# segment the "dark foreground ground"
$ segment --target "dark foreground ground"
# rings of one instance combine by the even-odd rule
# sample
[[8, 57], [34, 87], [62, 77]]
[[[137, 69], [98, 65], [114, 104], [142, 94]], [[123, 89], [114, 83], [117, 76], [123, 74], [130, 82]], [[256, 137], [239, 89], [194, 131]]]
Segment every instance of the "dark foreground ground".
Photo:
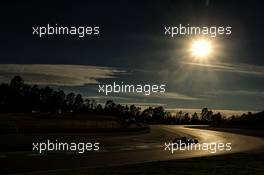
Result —
[[264, 153], [238, 153], [236, 154], [227, 155], [221, 156], [217, 156], [197, 158], [169, 161], [164, 161], [152, 163], [147, 163], [135, 165], [131, 165], [115, 167], [104, 168], [86, 169], [82, 169], [67, 171], [55, 172], [57, 171], [49, 172], [50, 173], [45, 172], [44, 174], [58, 174], [69, 175], [73, 174], [94, 175], [145, 175], [149, 174], [154, 175], [167, 175], [171, 174], [184, 175], [203, 175], [205, 174], [212, 175], [264, 175], [264, 169], [263, 165], [264, 161]]

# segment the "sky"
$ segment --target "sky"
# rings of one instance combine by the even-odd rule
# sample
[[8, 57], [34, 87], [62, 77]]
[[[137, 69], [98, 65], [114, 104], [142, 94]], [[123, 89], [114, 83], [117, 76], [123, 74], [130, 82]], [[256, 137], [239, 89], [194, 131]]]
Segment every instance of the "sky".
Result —
[[[70, 92], [80, 93], [85, 97], [93, 98], [101, 102], [110, 98], [118, 103], [127, 104], [137, 104], [141, 106], [157, 106], [161, 105], [169, 109], [200, 109], [204, 107], [221, 110], [245, 110], [258, 111], [263, 110], [264, 98], [264, 76], [263, 29], [264, 25], [261, 1], [211, 0], [179, 0], [129, 1], [104, 1], [100, 0], [95, 2], [69, 1], [46, 2], [38, 3], [34, 1], [5, 3], [1, 2], [0, 11], [1, 26], [0, 31], [0, 82], [8, 82], [13, 76], [18, 74], [22, 76], [26, 83], [34, 84], [47, 85]], [[207, 62], [199, 63], [192, 60], [187, 52], [192, 36], [180, 36], [172, 38], [164, 35], [164, 26], [178, 26], [179, 24], [197, 26], [232, 26], [232, 34], [228, 36], [220, 36], [212, 39], [219, 47], [214, 50], [217, 54]], [[69, 26], [100, 26], [100, 35], [82, 38], [67, 36], [51, 36], [40, 38], [32, 35], [32, 27], [45, 25], [54, 24]], [[146, 96], [141, 94], [111, 94], [107, 96], [98, 93], [98, 84], [111, 83], [115, 81], [130, 84], [166, 84], [166, 93]]]

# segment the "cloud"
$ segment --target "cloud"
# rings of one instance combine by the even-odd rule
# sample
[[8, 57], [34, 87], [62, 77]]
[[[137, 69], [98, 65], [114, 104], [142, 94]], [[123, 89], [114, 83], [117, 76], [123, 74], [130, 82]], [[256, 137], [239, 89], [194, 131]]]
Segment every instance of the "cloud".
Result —
[[154, 95], [154, 93], [150, 95], [151, 97], [160, 98], [172, 99], [187, 100], [201, 100], [198, 98], [193, 97], [178, 93], [172, 92], [166, 92], [164, 93], [155, 93]]
[[264, 77], [264, 66], [259, 66], [247, 64], [239, 64], [221, 63], [217, 63], [213, 64], [205, 63], [187, 62], [181, 62], [181, 64], [183, 64], [193, 66], [204, 67], [214, 71], [228, 72], [244, 74], [259, 76]]
[[253, 96], [264, 97], [264, 91], [252, 90], [216, 90], [214, 91], [206, 92], [207, 95], [212, 95], [217, 96], [221, 95], [236, 96]]
[[68, 65], [32, 64], [0, 64], [0, 82], [9, 82], [13, 76], [18, 75], [22, 76], [27, 83], [32, 84], [47, 85], [70, 86], [79, 86], [87, 84], [98, 84], [98, 80], [108, 78], [114, 78], [120, 74], [125, 72], [125, 71], [109, 67], [86, 66], [84, 65]]
[[[143, 99], [147, 100], [146, 98], [166, 99], [170, 99], [187, 100], [202, 100], [202, 99], [189, 96], [173, 92], [167, 92], [163, 93], [153, 93], [149, 95], [145, 95], [141, 93], [126, 93], [125, 96], [86, 96], [86, 98], [97, 99], [106, 100], [110, 99], [117, 100], [125, 100], [134, 101], [138, 99], [138, 97], [145, 98]], [[158, 106], [162, 106], [165, 104], [158, 104]], [[148, 104], [150, 103], [145, 103]], [[139, 104], [138, 102], [137, 104]]]
[[193, 97], [186, 95], [174, 92], [165, 92], [163, 93], [160, 92], [156, 93], [152, 93], [149, 95], [145, 95], [141, 93], [137, 93], [132, 95], [143, 97], [146, 98], [151, 98], [166, 99], [171, 99], [186, 100], [202, 100], [199, 98]]
[[154, 107], [155, 108], [156, 107], [163, 106], [163, 107], [167, 104], [159, 103], [154, 103], [140, 102], [132, 102], [130, 103], [122, 103], [120, 104], [127, 105], [134, 105], [141, 108], [143, 110], [150, 107]]
[[125, 97], [115, 96], [85, 96], [84, 98], [90, 99], [105, 100], [111, 100], [109, 99], [114, 100], [133, 100], [134, 98]]

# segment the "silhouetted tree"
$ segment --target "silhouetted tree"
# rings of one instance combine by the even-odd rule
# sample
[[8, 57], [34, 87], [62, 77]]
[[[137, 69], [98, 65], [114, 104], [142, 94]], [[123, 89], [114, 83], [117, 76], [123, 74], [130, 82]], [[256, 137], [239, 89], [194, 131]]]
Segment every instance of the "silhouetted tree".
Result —
[[196, 112], [190, 117], [189, 113], [184, 113], [180, 111], [173, 115], [161, 106], [153, 108], [154, 107], [149, 107], [142, 111], [141, 108], [134, 105], [127, 105], [117, 104], [112, 100], [106, 101], [104, 108], [101, 104], [97, 104], [95, 100], [85, 99], [82, 98], [81, 94], [76, 95], [73, 93], [65, 94], [63, 90], [58, 90], [48, 87], [41, 88], [36, 85], [31, 86], [24, 83], [24, 80], [19, 76], [15, 76], [10, 82], [9, 84], [0, 84], [0, 112], [48, 112], [57, 113], [70, 112], [90, 114], [97, 114], [119, 116], [126, 126], [132, 122], [138, 123], [142, 122], [152, 124], [207, 124], [228, 126], [251, 127], [261, 127], [264, 120], [264, 112], [254, 113], [249, 112], [240, 116], [233, 116], [229, 118], [225, 118], [219, 113], [215, 114], [207, 108], [203, 108], [201, 114], [201, 120]]
[[197, 113], [196, 112], [192, 115], [191, 122], [193, 124], [198, 124], [199, 122], [199, 118]]
[[73, 111], [78, 112], [80, 112], [83, 106], [83, 102], [84, 102], [82, 97], [81, 94], [77, 94], [77, 97], [76, 95], [75, 100], [73, 106]]
[[190, 121], [191, 120], [189, 116], [189, 113], [186, 113], [184, 116], [183, 122], [184, 124], [188, 124]]
[[13, 95], [17, 96], [21, 95], [24, 84], [24, 80], [19, 76], [15, 76], [11, 81], [10, 84], [10, 88]]
[[164, 116], [165, 112], [163, 106], [158, 106], [160, 107], [157, 107], [153, 109], [153, 113], [152, 116], [154, 121], [152, 122], [156, 123], [160, 123], [158, 122], [161, 121], [161, 120]]
[[222, 116], [218, 111], [218, 113], [213, 115], [212, 118], [212, 124], [215, 125], [220, 125], [222, 120]]
[[70, 94], [66, 95], [66, 99], [65, 99], [63, 107], [65, 111], [70, 112], [72, 112], [75, 100], [75, 94], [73, 93], [68, 93]]

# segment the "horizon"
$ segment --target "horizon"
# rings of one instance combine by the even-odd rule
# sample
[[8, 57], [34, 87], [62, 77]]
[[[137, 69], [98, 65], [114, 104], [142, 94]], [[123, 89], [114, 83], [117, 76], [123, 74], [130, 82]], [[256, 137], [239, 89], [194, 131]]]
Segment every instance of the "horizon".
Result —
[[[163, 108], [173, 116], [177, 115], [178, 112], [183, 112], [183, 115], [187, 113], [190, 115], [197, 113], [200, 117], [203, 108], [208, 108], [208, 110], [213, 112], [213, 114], [220, 113], [223, 117], [227, 117], [228, 118], [232, 116], [238, 117], [242, 115], [243, 114], [248, 114], [249, 112], [254, 113], [262, 112], [261, 110], [257, 111], [258, 110], [248, 110], [228, 109], [213, 109], [207, 106], [204, 106], [200, 108], [192, 108], [172, 107], [166, 107], [166, 104], [156, 103], [146, 103], [142, 102], [136, 103], [138, 102], [119, 103], [118, 100], [115, 101], [116, 97], [114, 96], [82, 96], [83, 100], [95, 100], [96, 104], [100, 104], [104, 107], [107, 101], [109, 100], [113, 100], [116, 104], [120, 104], [124, 106], [129, 105], [127, 106], [134, 105], [142, 110], [141, 111], [151, 107], [153, 108], [162, 106]], [[40, 85], [32, 83], [28, 83], [21, 77], [22, 78], [25, 85], [29, 85], [32, 86], [36, 85], [41, 88], [49, 87], [53, 88], [53, 85], [49, 86], [48, 84], [44, 84]], [[55, 86], [55, 90], [59, 91], [63, 89], [61, 89]], [[3, 83], [9, 84], [10, 82], [11, 81], [7, 81]], [[75, 92], [66, 92], [66, 94], [73, 93]], [[123, 97], [121, 97], [117, 97], [117, 99], [119, 99]]]
[[[125, 71], [118, 68], [114, 68], [82, 65], [65, 65], [55, 64], [51, 65], [43, 64], [1, 64], [2, 70], [1, 68], [0, 74], [5, 75], [0, 77], [0, 83], [9, 83], [12, 76], [19, 74], [24, 78], [25, 76], [25, 84], [36, 84], [40, 86], [49, 86], [56, 89], [60, 89], [66, 92], [73, 92], [77, 94], [80, 93], [85, 98], [95, 99], [99, 103], [105, 103], [109, 99], [113, 99], [116, 103], [125, 104], [137, 104], [142, 107], [147, 106], [162, 106], [167, 109], [173, 109], [181, 108], [185, 111], [194, 111], [191, 109], [199, 109], [206, 107], [215, 111], [221, 111], [222, 114], [230, 115], [231, 114], [237, 115], [247, 112], [245, 111], [252, 112], [262, 111], [263, 109], [255, 105], [256, 103], [247, 107], [227, 106], [220, 107], [216, 105], [209, 105], [206, 101], [210, 100], [210, 99], [194, 97], [187, 94], [181, 94], [173, 92], [164, 92], [165, 95], [161, 94], [155, 95], [151, 94], [147, 96], [139, 93], [131, 94], [127, 93], [121, 94], [117, 94], [103, 95], [99, 94], [95, 87], [103, 81], [109, 82], [118, 80], [117, 74], [130, 74]], [[243, 94], [248, 97], [257, 96], [262, 100], [262, 92], [237, 91], [238, 92], [221, 92], [231, 96], [240, 96]], [[87, 72], [88, 74], [80, 75], [84, 72]], [[87, 75], [90, 73], [94, 74], [88, 76]], [[70, 70], [68, 73], [64, 72]], [[79, 78], [78, 76], [84, 76]], [[214, 94], [210, 96], [216, 96]], [[184, 104], [188, 104], [185, 107]]]

